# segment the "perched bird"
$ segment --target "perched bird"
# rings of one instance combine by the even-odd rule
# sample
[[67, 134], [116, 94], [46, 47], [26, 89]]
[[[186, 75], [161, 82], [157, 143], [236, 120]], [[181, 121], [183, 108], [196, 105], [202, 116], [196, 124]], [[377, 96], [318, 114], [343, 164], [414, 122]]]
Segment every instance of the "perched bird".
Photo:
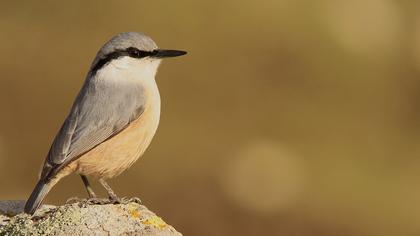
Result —
[[47, 194], [60, 179], [74, 172], [80, 175], [90, 197], [96, 198], [86, 176], [97, 178], [107, 191], [110, 199], [116, 201], [120, 200], [105, 181], [108, 179], [117, 176], [131, 166], [145, 151], [152, 139], [158, 126], [160, 115], [160, 97], [157, 85], [155, 81], [155, 75], [162, 58], [180, 56], [187, 53], [183, 51], [159, 49], [151, 38], [141, 33], [131, 32], [125, 32], [115, 36], [100, 49], [90, 68], [85, 81], [68, 115], [54, 140], [43, 165], [39, 180], [26, 203], [24, 211], [29, 214], [33, 214], [40, 205]]

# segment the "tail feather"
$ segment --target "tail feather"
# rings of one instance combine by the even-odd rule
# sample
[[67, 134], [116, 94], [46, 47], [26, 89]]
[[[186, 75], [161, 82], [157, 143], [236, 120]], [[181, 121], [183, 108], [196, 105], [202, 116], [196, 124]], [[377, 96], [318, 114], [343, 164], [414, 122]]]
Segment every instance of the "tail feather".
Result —
[[50, 182], [46, 182], [45, 180], [41, 179], [40, 179], [34, 189], [32, 193], [26, 203], [24, 208], [24, 212], [31, 215], [38, 209], [42, 202], [45, 197], [51, 189], [52, 187]]

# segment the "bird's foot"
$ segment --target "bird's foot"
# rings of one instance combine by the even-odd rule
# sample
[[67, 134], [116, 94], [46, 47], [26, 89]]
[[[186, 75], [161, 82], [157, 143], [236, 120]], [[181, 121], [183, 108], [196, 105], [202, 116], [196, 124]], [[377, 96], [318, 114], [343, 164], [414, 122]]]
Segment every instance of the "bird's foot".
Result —
[[135, 197], [130, 197], [132, 198], [126, 197], [121, 197], [123, 198], [115, 197], [110, 197], [109, 199], [109, 203], [114, 204], [123, 204], [134, 203], [132, 202], [136, 203], [141, 204], [141, 200], [139, 198]]
[[140, 204], [142, 203], [140, 199], [136, 197], [126, 197], [120, 198], [116, 196], [112, 196], [114, 197], [104, 198], [98, 198], [94, 197], [90, 198], [81, 198], [75, 197], [69, 198], [66, 202], [66, 204], [70, 204], [77, 203], [84, 205], [96, 205], [117, 204], [122, 204], [135, 203]]
[[98, 198], [94, 197], [90, 198], [85, 198], [71, 197], [73, 198], [69, 198], [66, 202], [66, 204], [69, 204], [78, 203], [82, 205], [99, 205], [112, 204], [113, 202], [108, 199], [102, 198]]
[[66, 200], [66, 204], [70, 204], [82, 202], [86, 201], [86, 199], [84, 198], [72, 197]]
[[121, 199], [119, 197], [115, 197], [111, 198], [111, 196], [108, 200], [110, 204], [120, 204], [121, 203]]
[[103, 198], [98, 198], [94, 197], [96, 198], [90, 198], [86, 200], [86, 203], [92, 205], [101, 205], [112, 204], [112, 203], [109, 199]]
[[140, 201], [142, 200], [137, 197], [130, 197], [132, 198], [127, 197], [123, 197], [121, 200], [121, 203], [126, 204], [130, 203], [134, 203], [141, 204], [142, 202]]

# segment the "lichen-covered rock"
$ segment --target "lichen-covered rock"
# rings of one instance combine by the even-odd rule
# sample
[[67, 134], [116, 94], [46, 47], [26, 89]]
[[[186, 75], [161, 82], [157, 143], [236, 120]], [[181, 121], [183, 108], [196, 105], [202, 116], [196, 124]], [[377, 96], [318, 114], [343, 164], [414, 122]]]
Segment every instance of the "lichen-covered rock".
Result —
[[181, 234], [144, 206], [134, 202], [125, 204], [116, 204], [96, 205], [81, 203], [68, 204], [56, 207], [49, 205], [43, 205], [33, 216], [23, 213], [24, 201], [0, 201], [0, 235], [100, 235], [155, 235], [164, 236], [175, 235], [180, 236]]

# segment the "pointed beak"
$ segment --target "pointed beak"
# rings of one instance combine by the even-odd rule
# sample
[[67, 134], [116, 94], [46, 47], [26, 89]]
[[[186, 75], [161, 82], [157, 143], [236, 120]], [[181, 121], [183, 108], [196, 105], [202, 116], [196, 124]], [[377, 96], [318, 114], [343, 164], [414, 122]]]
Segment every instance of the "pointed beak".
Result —
[[186, 51], [176, 50], [156, 49], [158, 50], [154, 50], [154, 55], [152, 57], [158, 58], [175, 57], [181, 56], [187, 54], [187, 52]]

